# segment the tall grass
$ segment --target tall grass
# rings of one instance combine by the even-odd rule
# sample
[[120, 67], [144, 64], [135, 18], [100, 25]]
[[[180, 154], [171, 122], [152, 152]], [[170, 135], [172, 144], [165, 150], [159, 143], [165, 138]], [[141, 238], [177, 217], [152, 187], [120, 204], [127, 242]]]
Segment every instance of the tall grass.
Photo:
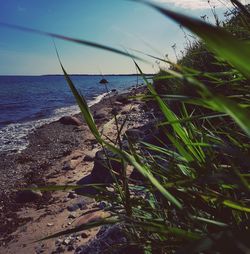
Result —
[[[115, 184], [110, 184], [108, 188], [98, 185], [99, 193], [97, 200], [106, 200], [109, 205], [106, 209], [110, 212], [110, 217], [101, 221], [58, 233], [49, 237], [54, 237], [105, 224], [120, 223], [127, 234], [127, 245], [137, 246], [138, 250], [147, 253], [227, 253], [250, 253], [249, 231], [250, 201], [249, 197], [250, 157], [250, 116], [249, 105], [250, 52], [248, 39], [250, 34], [248, 9], [235, 0], [231, 2], [236, 6], [233, 17], [221, 27], [211, 25], [199, 20], [185, 16], [152, 4], [147, 4], [163, 15], [174, 20], [197, 35], [201, 40], [190, 45], [183, 58], [174, 63], [158, 58], [158, 60], [169, 63], [171, 68], [163, 70], [154, 77], [154, 84], [150, 84], [133, 55], [132, 57], [149, 91], [142, 99], [154, 107], [156, 113], [161, 115], [161, 121], [155, 123], [155, 127], [162, 132], [165, 138], [160, 140], [162, 145], [138, 141], [128, 139], [129, 149], [125, 151], [122, 147], [108, 141], [100, 134], [85, 100], [78, 92], [62, 64], [61, 65], [65, 78], [91, 131], [101, 146], [116, 155], [124, 166], [121, 175], [113, 174]], [[127, 174], [125, 165], [130, 165], [141, 174], [143, 181], [132, 180]], [[241, 33], [240, 38], [234, 35], [235, 30]], [[57, 190], [65, 187], [53, 187]]]

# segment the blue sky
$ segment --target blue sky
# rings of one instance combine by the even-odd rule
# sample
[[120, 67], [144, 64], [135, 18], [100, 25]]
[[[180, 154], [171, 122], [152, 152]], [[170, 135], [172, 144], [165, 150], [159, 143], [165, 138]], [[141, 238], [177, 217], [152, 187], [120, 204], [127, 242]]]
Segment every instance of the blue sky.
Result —
[[[147, 53], [159, 56], [169, 55], [171, 59], [175, 61], [172, 45], [176, 43], [177, 51], [184, 48], [184, 36], [179, 26], [148, 7], [140, 4], [123, 0], [35, 0], [0, 0], [0, 22], [15, 24], [97, 42], [121, 49], [126, 48], [137, 49]], [[51, 74], [61, 74], [51, 38], [10, 29], [0, 27], [0, 75], [28, 75]], [[84, 73], [88, 74], [99, 73], [136, 73], [135, 68], [131, 59], [111, 53], [67, 42], [55, 40], [64, 65], [69, 73]], [[180, 12], [197, 17], [206, 14], [213, 20], [209, 6], [205, 0], [152, 0], [159, 4]], [[153, 60], [151, 64], [140, 63], [143, 71], [149, 73], [157, 71], [157, 65]], [[221, 1], [213, 0], [211, 4], [216, 4], [218, 13], [221, 17], [225, 7], [221, 5]]]

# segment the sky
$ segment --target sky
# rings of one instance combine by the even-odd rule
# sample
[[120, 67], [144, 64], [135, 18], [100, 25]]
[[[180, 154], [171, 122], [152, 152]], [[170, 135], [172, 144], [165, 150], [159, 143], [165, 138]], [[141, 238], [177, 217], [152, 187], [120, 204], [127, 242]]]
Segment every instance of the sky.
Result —
[[[138, 50], [161, 58], [167, 54], [171, 60], [175, 61], [175, 55], [172, 46], [176, 43], [176, 52], [182, 51], [185, 46], [184, 34], [178, 25], [149, 7], [138, 3], [124, 0], [35, 0], [0, 0], [0, 22], [8, 23], [27, 27], [104, 44], [122, 50], [126, 50], [139, 56], [145, 57], [132, 49]], [[7, 28], [0, 26], [0, 75], [28, 75], [61, 74], [61, 70], [55, 52], [52, 39], [48, 37]], [[136, 68], [130, 58], [101, 50], [56, 39], [55, 42], [64, 66], [70, 74], [115, 74], [136, 73]], [[206, 0], [150, 0], [167, 8], [198, 18], [206, 14], [210, 22], [214, 22], [210, 7]], [[155, 73], [158, 69], [158, 65], [151, 58], [149, 63], [138, 62], [145, 73]], [[224, 4], [227, 0], [210, 0], [210, 4], [216, 7], [217, 14], [222, 18], [226, 8]]]

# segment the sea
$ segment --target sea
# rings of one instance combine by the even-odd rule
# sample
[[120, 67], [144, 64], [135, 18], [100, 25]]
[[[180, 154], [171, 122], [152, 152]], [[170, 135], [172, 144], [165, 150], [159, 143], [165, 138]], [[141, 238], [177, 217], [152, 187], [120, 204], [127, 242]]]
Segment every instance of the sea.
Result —
[[[63, 76], [61, 75], [47, 75], [45, 76], [0, 76], [0, 152], [19, 152], [27, 147], [28, 143], [27, 135], [43, 125], [57, 120], [64, 116], [72, 115], [80, 111], [71, 92]], [[71, 78], [76, 87], [86, 99], [90, 106], [100, 101], [107, 93], [105, 86], [99, 83], [103, 76], [99, 75], [72, 75]], [[142, 78], [135, 75], [108, 75], [103, 78], [108, 80], [108, 91], [115, 89], [119, 92], [124, 92], [133, 86], [143, 84]]]

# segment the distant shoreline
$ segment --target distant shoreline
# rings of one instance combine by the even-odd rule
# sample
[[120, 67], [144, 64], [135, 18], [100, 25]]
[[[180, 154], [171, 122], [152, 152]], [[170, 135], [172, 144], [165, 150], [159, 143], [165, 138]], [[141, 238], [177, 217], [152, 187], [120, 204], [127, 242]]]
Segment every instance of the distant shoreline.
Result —
[[[102, 77], [109, 76], [140, 76], [142, 75], [136, 74], [102, 74], [104, 75], [100, 74], [68, 74], [71, 76], [98, 76]], [[0, 75], [0, 77], [47, 77], [54, 76], [52, 77], [59, 76], [65, 76], [62, 74], [49, 74], [33, 75], [19, 75], [21, 74], [16, 75], [12, 74], [14, 75]], [[143, 75], [147, 76], [153, 76], [156, 74], [152, 74], [148, 73]]]

